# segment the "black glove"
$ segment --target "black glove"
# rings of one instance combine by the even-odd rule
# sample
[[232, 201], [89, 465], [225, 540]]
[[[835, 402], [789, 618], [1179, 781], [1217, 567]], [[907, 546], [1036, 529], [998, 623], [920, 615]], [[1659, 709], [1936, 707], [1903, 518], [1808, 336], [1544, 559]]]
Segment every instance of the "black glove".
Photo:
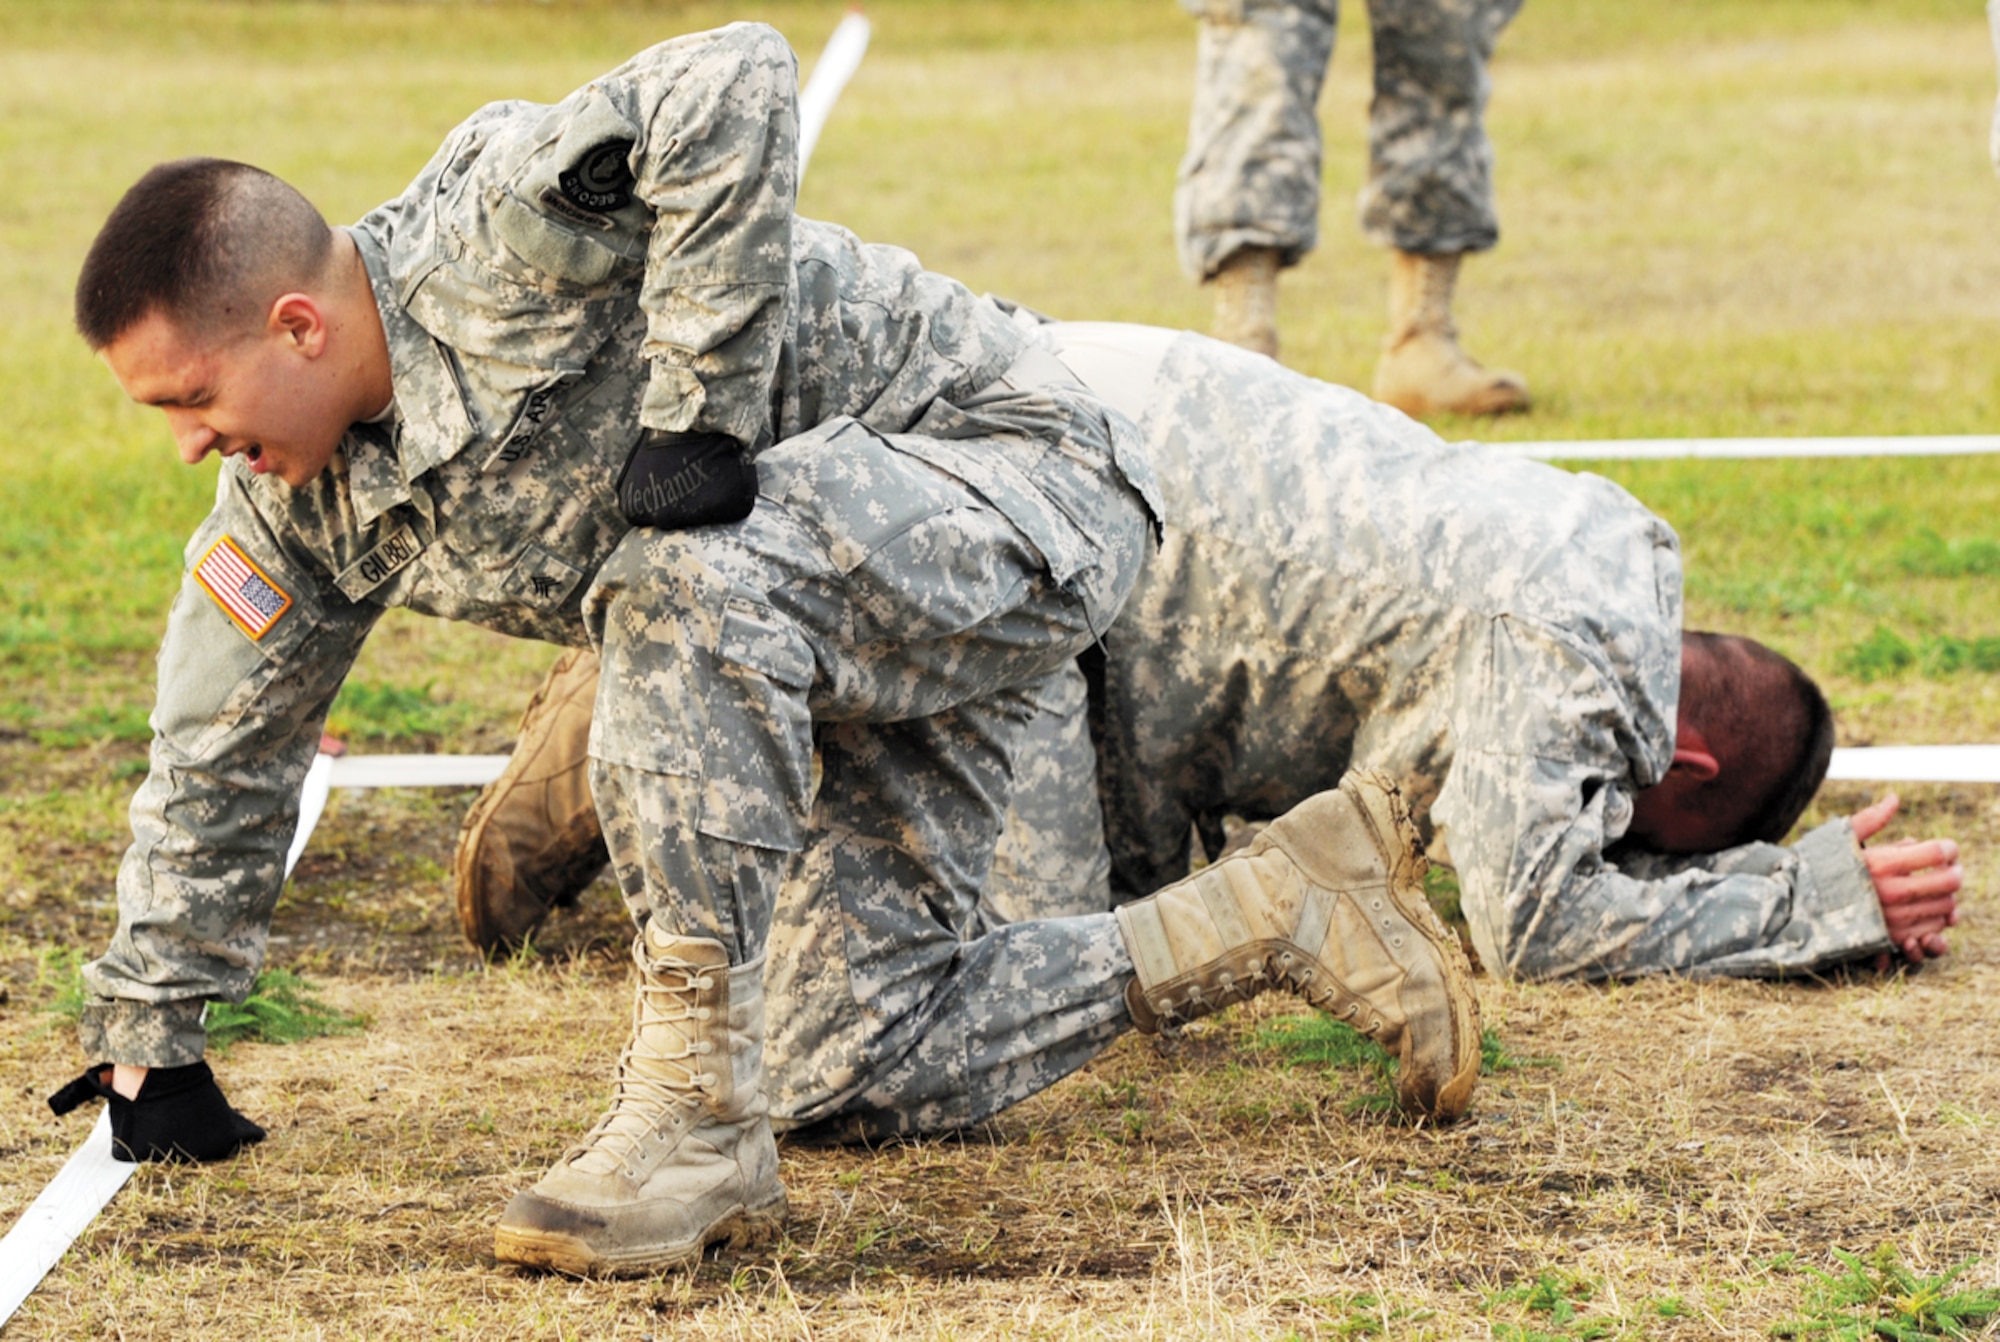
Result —
[[618, 480], [617, 495], [621, 514], [634, 526], [673, 530], [740, 521], [751, 513], [758, 493], [755, 465], [745, 459], [742, 444], [724, 434], [648, 431], [641, 437]]
[[244, 1145], [262, 1141], [266, 1130], [232, 1109], [204, 1061], [184, 1066], [149, 1069], [135, 1099], [127, 1100], [110, 1086], [111, 1063], [97, 1064], [47, 1099], [55, 1114], [64, 1115], [91, 1099], [102, 1098], [109, 1103], [114, 1158], [129, 1163], [149, 1161], [213, 1161], [233, 1155]]

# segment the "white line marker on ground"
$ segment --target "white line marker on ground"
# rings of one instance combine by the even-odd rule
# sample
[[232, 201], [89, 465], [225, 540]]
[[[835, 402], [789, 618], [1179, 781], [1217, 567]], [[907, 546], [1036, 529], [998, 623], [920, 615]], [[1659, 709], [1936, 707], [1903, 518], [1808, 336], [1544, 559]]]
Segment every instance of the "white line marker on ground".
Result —
[[[1847, 781], [2000, 783], [2000, 745], [1970, 744], [1836, 748], [1828, 779]], [[331, 786], [358, 788], [484, 786], [498, 777], [509, 757], [503, 755], [385, 755], [377, 756], [345, 756], [333, 761], [329, 774]]]
[[1503, 442], [1486, 444], [1490, 449], [1546, 460], [1678, 459], [1683, 458], [1734, 459], [1884, 456], [1888, 457], [1959, 455], [2000, 453], [2000, 435], [1962, 435], [1956, 436], [1678, 439], [1634, 440], [1587, 440], [1544, 442]]
[[799, 130], [798, 134], [799, 174], [802, 181], [818, 140], [834, 104], [860, 64], [869, 44], [871, 33], [870, 21], [857, 8], [847, 13], [832, 33], [798, 98]]
[[1895, 746], [1835, 749], [1828, 780], [1893, 782], [2000, 783], [2000, 745], [1966, 744], [1959, 745]]
[[90, 1134], [0, 1241], [0, 1329], [74, 1241], [138, 1168], [136, 1164], [117, 1161], [112, 1156], [109, 1109], [102, 1109]]

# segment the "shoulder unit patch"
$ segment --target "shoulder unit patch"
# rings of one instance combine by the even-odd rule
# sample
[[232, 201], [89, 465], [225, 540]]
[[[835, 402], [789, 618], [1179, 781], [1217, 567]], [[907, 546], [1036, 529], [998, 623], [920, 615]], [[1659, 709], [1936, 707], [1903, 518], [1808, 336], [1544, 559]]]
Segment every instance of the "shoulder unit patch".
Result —
[[272, 581], [229, 536], [223, 535], [193, 568], [194, 575], [236, 625], [253, 640], [260, 640], [292, 605], [292, 598]]
[[627, 160], [635, 142], [629, 139], [610, 139], [596, 144], [579, 156], [572, 166], [560, 173], [558, 179], [562, 192], [570, 202], [583, 210], [600, 213], [621, 209], [630, 202], [634, 179]]

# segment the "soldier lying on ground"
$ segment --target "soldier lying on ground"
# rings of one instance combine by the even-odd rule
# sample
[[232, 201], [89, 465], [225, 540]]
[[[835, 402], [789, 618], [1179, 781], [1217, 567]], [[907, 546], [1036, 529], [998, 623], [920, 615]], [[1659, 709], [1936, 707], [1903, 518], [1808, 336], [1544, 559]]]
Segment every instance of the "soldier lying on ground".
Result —
[[112, 946], [87, 968], [82, 1042], [101, 1062], [56, 1097], [59, 1108], [102, 1094], [128, 1156], [220, 1156], [263, 1134], [229, 1107], [202, 1059], [204, 1003], [244, 997], [262, 960], [304, 775], [333, 695], [383, 609], [396, 605], [601, 653], [591, 784], [638, 928], [635, 1018], [607, 1114], [540, 1182], [511, 1201], [495, 1236], [500, 1259], [580, 1271], [649, 1272], [776, 1229], [785, 1207], [764, 1084], [763, 966], [779, 887], [796, 853], [842, 874], [843, 907], [862, 916], [847, 969], [905, 1008], [847, 1041], [881, 1070], [847, 1078], [943, 1125], [975, 1122], [1058, 1080], [1118, 1034], [1284, 984], [1355, 1020], [1401, 1055], [1400, 1098], [1411, 1111], [1449, 1119], [1467, 1105], [1478, 1069], [1477, 1005], [1461, 953], [1423, 901], [1415, 833], [1390, 786], [1357, 774], [1207, 879], [1113, 913], [975, 931], [976, 907], [1012, 784], [1009, 761], [1030, 707], [1117, 616], [1149, 539], [1156, 493], [1134, 430], [999, 310], [900, 252], [795, 217], [795, 72], [791, 52], [770, 28], [738, 25], [654, 47], [554, 107], [498, 102], [459, 127], [405, 193], [344, 230], [268, 173], [211, 159], [162, 164], [126, 193], [91, 248], [77, 286], [78, 327], [134, 400], [163, 409], [185, 462], [221, 456], [216, 506], [195, 537], [162, 648], [152, 767], [134, 802]]
[[[1825, 775], [1833, 723], [1820, 693], [1795, 666], [1749, 640], [1682, 631], [1678, 543], [1668, 527], [1615, 485], [1473, 446], [1450, 446], [1394, 411], [1201, 337], [1127, 327], [1058, 323], [1039, 332], [1088, 386], [1140, 422], [1161, 479], [1166, 542], [1143, 566], [1124, 612], [1093, 653], [1088, 729], [1081, 678], [1043, 688], [1042, 711], [1015, 760], [1016, 788], [985, 910], [992, 920], [1092, 913], [1187, 872], [1192, 827], [1219, 849], [1224, 815], [1275, 816], [1359, 766], [1388, 773], [1450, 848], [1474, 944], [1494, 972], [1528, 977], [1800, 973], [1896, 949], [1915, 963], [1944, 952], [1961, 875], [1949, 840], [1859, 848], [1890, 820], [1893, 799], [1778, 847]], [[583, 768], [593, 680], [587, 652], [568, 655], [528, 713], [514, 761], [470, 813], [457, 860], [458, 899], [468, 937], [489, 949], [517, 940], [602, 865]], [[874, 1129], [922, 1128], [885, 1093], [859, 1104], [851, 1093], [853, 1022], [900, 1006], [840, 958], [866, 928], [844, 873], [807, 867], [781, 900], [768, 979], [779, 1121], [796, 1124], [867, 1112]]]

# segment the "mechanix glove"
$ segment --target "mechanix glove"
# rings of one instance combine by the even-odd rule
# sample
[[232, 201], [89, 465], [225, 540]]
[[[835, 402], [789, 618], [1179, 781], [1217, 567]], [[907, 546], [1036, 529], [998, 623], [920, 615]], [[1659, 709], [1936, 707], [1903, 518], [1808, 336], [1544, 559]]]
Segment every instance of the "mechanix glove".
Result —
[[129, 1101], [110, 1086], [111, 1063], [96, 1064], [48, 1098], [49, 1106], [58, 1115], [65, 1114], [92, 1099], [102, 1097], [110, 1106], [113, 1158], [130, 1163], [153, 1161], [213, 1161], [233, 1155], [243, 1146], [263, 1140], [266, 1130], [237, 1112], [225, 1098], [205, 1061], [184, 1066], [149, 1069], [136, 1097]]
[[752, 511], [757, 495], [756, 466], [745, 459], [742, 445], [727, 435], [712, 433], [683, 433], [649, 430], [641, 436], [617, 484], [620, 512], [634, 526], [673, 530], [740, 521]]

